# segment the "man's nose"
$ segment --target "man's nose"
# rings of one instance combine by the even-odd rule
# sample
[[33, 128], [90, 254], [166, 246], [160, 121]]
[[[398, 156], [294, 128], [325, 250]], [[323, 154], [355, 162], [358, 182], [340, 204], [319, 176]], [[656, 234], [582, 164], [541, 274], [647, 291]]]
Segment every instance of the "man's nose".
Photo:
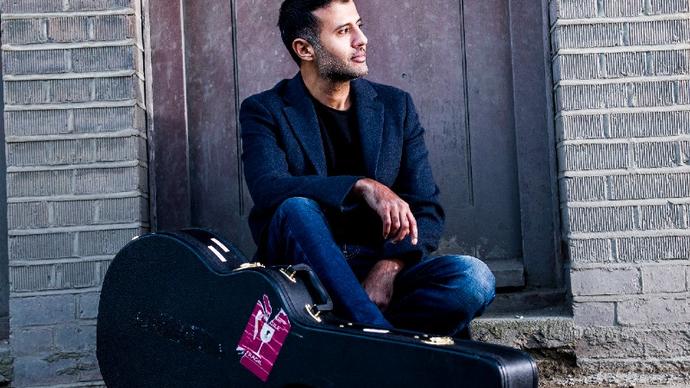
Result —
[[353, 41], [353, 47], [357, 47], [366, 46], [368, 42], [368, 39], [362, 30], [358, 27], [356, 30], [356, 35]]

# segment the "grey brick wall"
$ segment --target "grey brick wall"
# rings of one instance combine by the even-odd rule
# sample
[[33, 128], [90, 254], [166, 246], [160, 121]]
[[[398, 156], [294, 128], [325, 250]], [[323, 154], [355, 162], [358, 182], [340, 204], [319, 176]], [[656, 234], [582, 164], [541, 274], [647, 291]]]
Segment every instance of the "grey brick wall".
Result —
[[19, 387], [85, 383], [100, 380], [95, 353], [95, 332], [99, 293], [104, 274], [114, 254], [135, 235], [140, 234], [148, 228], [148, 217], [145, 115], [144, 110], [141, 24], [139, 0], [0, 0], [2, 37], [5, 136], [8, 200], [10, 306], [10, 344], [14, 365], [13, 385]]
[[687, 367], [688, 348], [690, 313], [690, 142], [690, 3], [686, 0], [551, 0], [551, 30], [556, 101], [560, 182], [564, 237], [569, 248], [571, 289], [575, 322], [584, 332], [576, 348], [578, 366], [591, 373], [606, 369], [616, 371], [675, 372]]

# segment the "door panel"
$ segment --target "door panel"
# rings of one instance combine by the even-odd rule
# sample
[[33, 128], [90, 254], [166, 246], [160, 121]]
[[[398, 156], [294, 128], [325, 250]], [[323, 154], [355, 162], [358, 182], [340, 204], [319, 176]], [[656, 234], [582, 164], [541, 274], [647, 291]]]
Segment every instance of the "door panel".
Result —
[[[414, 2], [395, 0], [359, 0], [357, 4], [369, 41], [369, 79], [401, 88], [412, 95], [424, 127], [432, 165], [447, 215], [446, 231], [439, 251], [471, 254], [486, 260], [498, 275], [500, 286], [519, 286], [524, 284], [521, 219], [513, 93], [513, 69], [508, 0]], [[255, 250], [245, 221], [252, 202], [242, 179], [237, 111], [242, 100], [250, 95], [270, 88], [281, 79], [292, 77], [298, 70], [281, 41], [276, 23], [281, 0], [214, 0], [207, 2], [184, 1], [184, 46], [189, 174], [188, 179], [192, 224], [216, 229], [251, 254]], [[157, 200], [158, 212], [165, 211], [165, 201]], [[174, 177], [156, 178], [164, 183]]]

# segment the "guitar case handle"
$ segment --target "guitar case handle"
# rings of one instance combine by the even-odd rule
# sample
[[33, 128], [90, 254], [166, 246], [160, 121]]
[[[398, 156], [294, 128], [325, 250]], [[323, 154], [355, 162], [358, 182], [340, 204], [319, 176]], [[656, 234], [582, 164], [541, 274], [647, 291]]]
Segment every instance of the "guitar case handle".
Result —
[[301, 277], [304, 281], [307, 288], [314, 298], [315, 306], [319, 311], [333, 311], [333, 306], [332, 299], [326, 290], [316, 274], [307, 264], [295, 264], [290, 267], [296, 272], [296, 275]]

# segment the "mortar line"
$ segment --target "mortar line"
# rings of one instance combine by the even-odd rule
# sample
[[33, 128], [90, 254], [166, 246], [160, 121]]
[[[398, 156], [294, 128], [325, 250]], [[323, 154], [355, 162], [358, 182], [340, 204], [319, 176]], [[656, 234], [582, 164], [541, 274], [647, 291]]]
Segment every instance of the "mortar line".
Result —
[[41, 18], [81, 17], [109, 16], [128, 15], [134, 15], [134, 8], [124, 8], [122, 9], [95, 11], [82, 11], [60, 12], [30, 13], [4, 13], [0, 15], [0, 20], [30, 19]]

